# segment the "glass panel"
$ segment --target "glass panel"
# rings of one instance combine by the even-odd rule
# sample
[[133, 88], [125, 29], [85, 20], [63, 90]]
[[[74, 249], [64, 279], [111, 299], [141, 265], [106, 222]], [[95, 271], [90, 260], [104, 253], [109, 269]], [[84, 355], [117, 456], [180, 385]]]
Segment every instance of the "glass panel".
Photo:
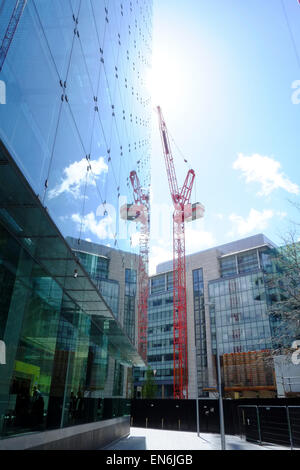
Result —
[[[150, 35], [152, 2], [138, 5], [127, 1], [123, 4], [92, 0], [27, 1], [0, 75], [7, 85], [7, 105], [0, 107], [0, 139], [9, 153], [7, 165], [1, 154], [0, 189], [0, 287], [1, 291], [0, 332], [7, 345], [7, 367], [0, 368], [0, 436], [4, 436], [45, 429], [51, 429], [129, 414], [128, 402], [131, 364], [144, 365], [128, 337], [136, 340], [137, 248], [130, 245], [130, 237], [141, 228], [119, 220], [121, 201], [133, 202], [133, 191], [128, 180], [130, 171], [137, 170], [142, 187], [147, 188], [150, 182], [149, 160], [150, 156], [151, 101], [143, 79], [151, 59], [151, 40]], [[0, 41], [2, 41], [12, 10], [11, 2], [1, 2]], [[162, 302], [163, 310], [154, 314], [171, 322], [173, 308]], [[83, 254], [84, 238], [90, 243], [100, 243], [99, 251]], [[64, 237], [73, 236], [73, 242], [65, 243]], [[122, 322], [126, 325], [128, 335], [121, 329]]]
[[162, 276], [158, 276], [151, 279], [151, 292], [152, 294], [164, 291], [165, 289], [165, 275], [160, 275]]

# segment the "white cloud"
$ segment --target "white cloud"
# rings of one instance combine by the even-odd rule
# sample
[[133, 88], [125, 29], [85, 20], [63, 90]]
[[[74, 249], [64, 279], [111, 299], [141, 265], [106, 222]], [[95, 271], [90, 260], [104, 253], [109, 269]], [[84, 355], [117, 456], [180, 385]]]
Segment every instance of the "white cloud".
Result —
[[138, 232], [136, 232], [132, 234], [130, 238], [130, 242], [132, 247], [136, 247], [139, 246], [140, 240], [140, 233]]
[[111, 239], [114, 237], [114, 233], [113, 229], [115, 225], [114, 218], [108, 215], [100, 220], [96, 220], [95, 214], [92, 212], [83, 217], [82, 220], [79, 214], [74, 214], [70, 217], [74, 222], [78, 224], [78, 231], [81, 227], [82, 232], [86, 232], [89, 231], [95, 235], [101, 240], [109, 238]]
[[[198, 221], [193, 222], [193, 228], [188, 222], [185, 226], [185, 242], [186, 254], [197, 252], [212, 247], [216, 245], [216, 241], [212, 233], [204, 230], [202, 226], [204, 221]], [[151, 247], [149, 259], [149, 271], [151, 275], [156, 273], [156, 266], [162, 262], [174, 260], [173, 259], [172, 238], [164, 239], [156, 240], [156, 244]]]
[[68, 192], [72, 194], [75, 198], [79, 197], [80, 191], [81, 186], [85, 184], [86, 178], [87, 175], [87, 184], [91, 185], [95, 185], [94, 177], [99, 177], [103, 173], [107, 173], [108, 167], [105, 162], [103, 157], [101, 157], [97, 160], [90, 160], [92, 170], [87, 173], [87, 169], [88, 163], [85, 157], [81, 160], [73, 163], [67, 167], [63, 171], [63, 177], [61, 183], [49, 191], [49, 198], [51, 199], [58, 196], [64, 192]]
[[214, 235], [210, 232], [206, 231], [201, 228], [197, 229], [190, 227], [186, 225], [186, 253], [192, 253], [200, 251], [206, 249], [211, 248], [216, 245], [216, 241]]
[[165, 246], [163, 242], [161, 240], [160, 244], [152, 246], [150, 251], [149, 262], [149, 274], [151, 275], [156, 274], [156, 266], [161, 263], [167, 261], [172, 260], [173, 258], [173, 254], [172, 247], [168, 246], [169, 244]]
[[287, 213], [282, 211], [278, 211], [276, 214], [278, 217], [282, 219], [286, 217], [287, 215]]
[[258, 195], [269, 195], [274, 190], [280, 188], [290, 193], [295, 194], [299, 194], [299, 186], [296, 184], [291, 182], [285, 174], [280, 171], [281, 163], [267, 156], [262, 156], [258, 154], [254, 154], [251, 156], [244, 156], [241, 152], [237, 159], [233, 164], [233, 168], [241, 171], [243, 175], [246, 179], [246, 183], [257, 182], [261, 184], [261, 189], [258, 193]]
[[233, 224], [233, 230], [227, 235], [233, 236], [236, 234], [240, 236], [244, 236], [252, 232], [257, 231], [262, 231], [266, 229], [270, 220], [274, 217], [275, 213], [271, 210], [264, 210], [260, 212], [254, 209], [251, 209], [247, 218], [244, 218], [235, 214], [230, 214], [229, 219]]

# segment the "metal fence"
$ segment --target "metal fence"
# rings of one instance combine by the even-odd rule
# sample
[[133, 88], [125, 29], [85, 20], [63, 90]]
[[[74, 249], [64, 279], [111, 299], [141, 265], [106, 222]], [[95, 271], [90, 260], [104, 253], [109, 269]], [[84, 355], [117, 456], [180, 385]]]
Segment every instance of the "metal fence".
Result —
[[291, 449], [300, 448], [300, 406], [276, 406], [272, 405], [268, 406], [256, 405], [242, 405], [238, 407], [238, 412], [241, 437], [251, 442], [259, 443], [261, 445], [265, 443], [275, 444], [290, 447]]
[[[261, 444], [266, 443], [281, 445], [293, 449], [300, 448], [300, 398], [278, 399], [272, 398], [268, 399], [253, 399], [223, 400], [225, 431], [226, 435], [238, 435], [250, 441]], [[197, 432], [197, 422], [196, 401], [192, 399], [187, 400], [159, 399], [152, 400], [148, 399], [136, 399], [132, 401], [131, 414], [131, 426], [146, 428]], [[218, 399], [199, 399], [199, 417], [200, 433], [220, 433], [220, 425]]]

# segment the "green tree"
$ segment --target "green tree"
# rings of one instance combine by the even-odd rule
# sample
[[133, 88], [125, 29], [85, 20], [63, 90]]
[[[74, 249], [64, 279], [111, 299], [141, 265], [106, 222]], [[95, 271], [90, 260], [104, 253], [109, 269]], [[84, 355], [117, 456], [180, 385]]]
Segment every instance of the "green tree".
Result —
[[284, 245], [273, 252], [273, 268], [266, 276], [266, 282], [269, 295], [269, 313], [273, 331], [274, 345], [273, 345], [275, 352], [281, 352], [282, 350], [290, 347], [293, 340], [300, 338], [300, 245], [294, 232], [290, 232], [284, 239]]
[[154, 374], [153, 370], [149, 367], [148, 367], [146, 371], [145, 381], [143, 386], [142, 389], [142, 398], [148, 399], [152, 399], [156, 397], [157, 389], [157, 385], [155, 381]]

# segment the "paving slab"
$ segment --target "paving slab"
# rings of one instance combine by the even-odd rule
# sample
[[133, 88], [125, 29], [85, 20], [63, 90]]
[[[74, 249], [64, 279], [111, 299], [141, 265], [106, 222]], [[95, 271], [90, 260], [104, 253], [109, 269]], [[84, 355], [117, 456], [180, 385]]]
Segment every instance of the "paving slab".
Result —
[[[126, 438], [121, 439], [102, 449], [103, 450], [189, 450], [221, 450], [221, 443], [220, 436], [216, 434], [200, 433], [200, 437], [195, 433], [191, 432], [171, 431], [132, 427], [130, 431], [130, 435]], [[245, 441], [238, 436], [226, 436], [226, 450], [291, 450], [287, 447], [272, 445], [259, 445]]]

